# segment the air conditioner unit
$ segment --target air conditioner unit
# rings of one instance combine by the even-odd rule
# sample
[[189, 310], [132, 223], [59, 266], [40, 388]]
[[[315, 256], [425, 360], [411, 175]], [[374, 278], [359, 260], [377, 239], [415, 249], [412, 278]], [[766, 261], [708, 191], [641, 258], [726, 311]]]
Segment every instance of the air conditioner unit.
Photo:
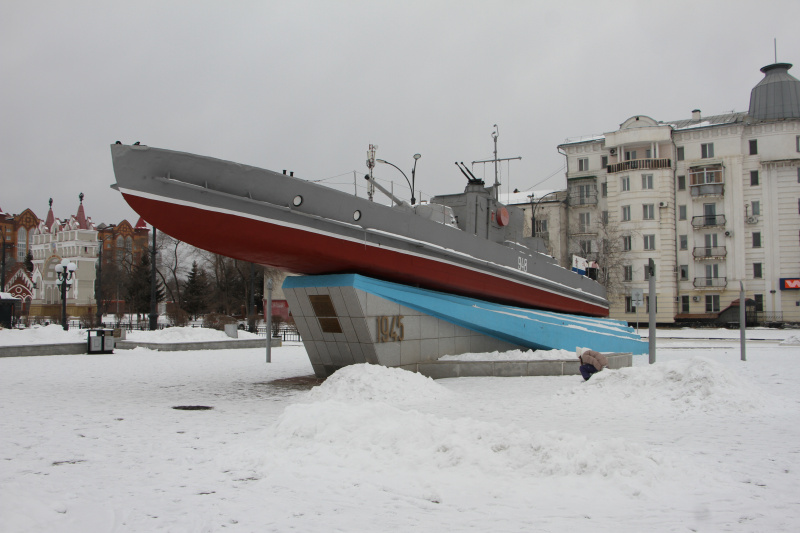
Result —
[[700, 300], [700, 296], [693, 296], [692, 299], [695, 302], [699, 302]]
[[748, 224], [754, 224], [758, 223], [758, 217], [754, 216], [749, 216], [746, 220]]
[[730, 237], [732, 236], [732, 232], [730, 231], [725, 231], [724, 234], [726, 237]]
[[667, 203], [662, 201], [663, 202], [659, 202], [659, 207], [662, 208], [667, 207]]
[[609, 151], [610, 155], [615, 155], [616, 153], [616, 148], [611, 148]]

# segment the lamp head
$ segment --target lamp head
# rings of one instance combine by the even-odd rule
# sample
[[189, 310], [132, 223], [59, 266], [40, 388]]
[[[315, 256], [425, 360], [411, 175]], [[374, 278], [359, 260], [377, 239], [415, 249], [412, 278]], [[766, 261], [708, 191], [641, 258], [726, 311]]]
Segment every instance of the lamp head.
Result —
[[59, 274], [60, 274], [63, 272], [64, 268], [65, 267], [61, 264], [57, 264], [55, 267], [55, 271]]
[[417, 153], [418, 154], [414, 154], [413, 158], [416, 160], [420, 159], [421, 158], [421, 154]]
[[77, 265], [75, 263], [71, 262], [67, 265], [68, 270], [72, 273], [73, 272], [77, 269]]

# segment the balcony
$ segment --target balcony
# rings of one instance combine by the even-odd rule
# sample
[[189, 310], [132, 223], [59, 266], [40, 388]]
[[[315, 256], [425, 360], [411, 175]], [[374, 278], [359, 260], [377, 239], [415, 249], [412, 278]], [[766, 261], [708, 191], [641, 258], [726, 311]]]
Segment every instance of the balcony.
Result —
[[715, 215], [707, 215], [693, 216], [691, 223], [694, 229], [706, 229], [711, 228], [724, 227], [726, 223], [726, 218], [724, 214]]
[[726, 257], [727, 251], [725, 246], [711, 246], [707, 247], [695, 247], [693, 250], [693, 256], [695, 260], [714, 259], [718, 259]]
[[697, 289], [724, 289], [727, 284], [727, 277], [695, 277], [693, 283], [694, 287]]
[[724, 196], [724, 184], [722, 168], [718, 166], [713, 167], [708, 167], [694, 168], [689, 171], [690, 191], [692, 197]]
[[607, 168], [607, 173], [611, 174], [612, 173], [625, 172], [635, 170], [651, 170], [667, 168], [671, 168], [671, 159], [654, 159], [640, 159], [630, 160], [618, 163], [609, 164]]
[[590, 205], [596, 205], [598, 201], [596, 192], [587, 194], [581, 194], [577, 192], [573, 192], [571, 191], [568, 199], [569, 205], [573, 206]]

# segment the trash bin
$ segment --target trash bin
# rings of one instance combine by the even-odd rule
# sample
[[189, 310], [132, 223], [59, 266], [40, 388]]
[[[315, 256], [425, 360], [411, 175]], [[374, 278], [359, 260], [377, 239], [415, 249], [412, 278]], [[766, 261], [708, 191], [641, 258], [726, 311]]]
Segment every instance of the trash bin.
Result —
[[88, 332], [88, 354], [110, 354], [114, 353], [115, 340], [114, 338], [112, 329], [89, 329]]

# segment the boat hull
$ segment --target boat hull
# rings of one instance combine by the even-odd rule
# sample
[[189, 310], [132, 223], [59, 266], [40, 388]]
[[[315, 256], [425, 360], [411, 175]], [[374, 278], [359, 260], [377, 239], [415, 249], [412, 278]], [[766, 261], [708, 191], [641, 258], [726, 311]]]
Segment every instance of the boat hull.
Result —
[[[327, 274], [356, 273], [384, 280], [513, 305], [595, 316], [608, 316], [608, 304], [596, 283], [553, 264], [551, 259], [537, 254], [524, 254], [447, 226], [419, 218], [412, 214], [272, 172], [214, 159], [150, 148], [112, 146], [118, 188], [131, 207], [157, 229], [194, 246], [231, 257], [302, 274]], [[294, 206], [291, 201], [298, 196], [304, 197], [301, 206]], [[363, 217], [358, 221], [352, 220], [355, 210]]]

